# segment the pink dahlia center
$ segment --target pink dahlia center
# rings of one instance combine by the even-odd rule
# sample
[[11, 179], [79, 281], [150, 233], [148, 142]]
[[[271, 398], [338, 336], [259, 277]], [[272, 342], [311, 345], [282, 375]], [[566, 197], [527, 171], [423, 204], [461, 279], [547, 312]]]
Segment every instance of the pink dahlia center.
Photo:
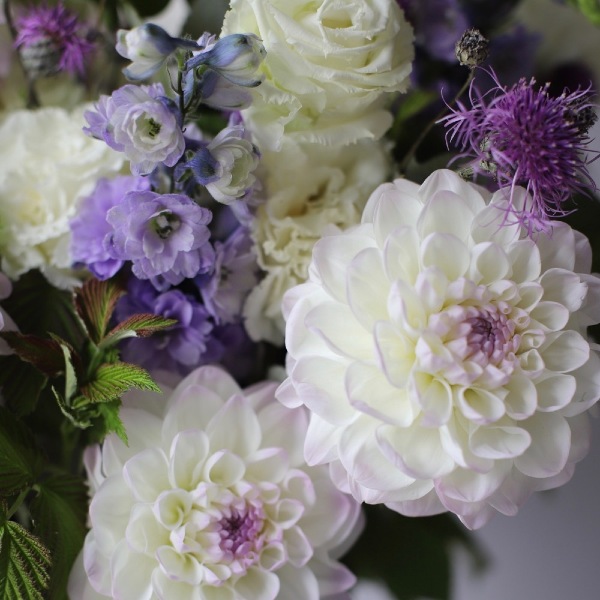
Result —
[[464, 323], [470, 325], [470, 331], [465, 335], [469, 350], [468, 358], [484, 366], [489, 363], [498, 365], [508, 356], [514, 354], [518, 347], [519, 336], [515, 336], [515, 323], [495, 308], [489, 309], [480, 309], [477, 315], [466, 318]]
[[265, 515], [261, 506], [247, 504], [240, 508], [232, 506], [224, 510], [221, 519], [217, 522], [216, 530], [220, 537], [219, 546], [228, 560], [241, 560], [245, 559], [254, 564], [258, 552], [263, 544], [263, 537], [262, 533], [265, 519]]

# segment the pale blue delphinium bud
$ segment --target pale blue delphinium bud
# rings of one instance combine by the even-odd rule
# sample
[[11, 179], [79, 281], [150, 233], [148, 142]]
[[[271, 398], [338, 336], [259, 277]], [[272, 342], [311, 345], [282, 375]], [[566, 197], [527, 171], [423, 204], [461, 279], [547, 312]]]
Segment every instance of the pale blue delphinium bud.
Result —
[[118, 30], [117, 35], [116, 51], [122, 56], [132, 61], [132, 64], [123, 71], [126, 77], [133, 81], [139, 81], [150, 77], [160, 69], [171, 54], [178, 48], [198, 49], [198, 44], [190, 40], [172, 37], [161, 27], [152, 23], [148, 23], [130, 30]]
[[214, 45], [210, 46], [190, 59], [186, 65], [187, 70], [203, 66], [212, 69], [233, 84], [246, 87], [255, 87], [261, 83], [262, 77], [257, 75], [257, 71], [265, 56], [266, 52], [259, 38], [253, 34], [233, 34], [218, 40]]

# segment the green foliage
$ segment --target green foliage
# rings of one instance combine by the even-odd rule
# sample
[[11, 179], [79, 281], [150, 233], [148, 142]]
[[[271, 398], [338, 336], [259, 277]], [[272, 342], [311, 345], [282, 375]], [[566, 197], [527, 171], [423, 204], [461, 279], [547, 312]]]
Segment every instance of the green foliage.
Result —
[[46, 592], [49, 588], [50, 580], [49, 574], [51, 563], [50, 553], [37, 537], [32, 534], [21, 525], [13, 521], [4, 521], [0, 527], [0, 597], [4, 600], [42, 600], [47, 597]]
[[587, 19], [595, 25], [600, 25], [600, 4], [599, 0], [569, 0], [570, 4], [576, 7], [585, 15]]
[[41, 456], [33, 436], [27, 427], [12, 415], [10, 411], [0, 406], [0, 497], [8, 497], [18, 494], [32, 485], [41, 472], [42, 466]]
[[53, 600], [67, 600], [66, 587], [71, 567], [82, 546], [86, 532], [87, 498], [86, 486], [81, 478], [65, 474], [50, 476], [37, 486], [38, 492], [30, 507], [34, 530], [49, 549], [53, 558], [51, 573], [50, 596]]
[[109, 345], [114, 345], [123, 339], [131, 337], [147, 337], [157, 332], [176, 324], [177, 320], [173, 319], [169, 319], [152, 314], [141, 313], [133, 315], [113, 328], [99, 344], [103, 348]]
[[155, 384], [146, 370], [136, 365], [122, 362], [118, 362], [110, 364], [101, 364], [95, 372], [93, 379], [85, 385], [81, 387], [81, 392], [90, 402], [95, 403], [109, 402], [120, 398], [124, 392], [132, 388], [154, 391], [160, 393], [160, 388]]
[[439, 600], [448, 600], [450, 596], [450, 546], [459, 543], [464, 545], [475, 558], [482, 560], [480, 552], [467, 537], [459, 523], [446, 515], [433, 517], [411, 518], [402, 516], [382, 506], [367, 506], [364, 509], [367, 517], [367, 525], [357, 543], [345, 557], [344, 561], [357, 576], [383, 581], [398, 600], [411, 600], [423, 597]]
[[34, 411], [41, 393], [47, 382], [47, 378], [31, 364], [24, 362], [16, 355], [0, 356], [0, 387], [7, 406], [17, 416], [21, 417], [29, 414]]

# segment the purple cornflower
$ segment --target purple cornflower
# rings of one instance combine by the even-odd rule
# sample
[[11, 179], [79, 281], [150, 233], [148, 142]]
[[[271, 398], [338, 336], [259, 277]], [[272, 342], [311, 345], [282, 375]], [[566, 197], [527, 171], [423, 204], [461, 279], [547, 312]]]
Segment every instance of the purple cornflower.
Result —
[[113, 228], [114, 232], [111, 240], [110, 251], [113, 258], [132, 261], [133, 274], [140, 279], [150, 279], [156, 289], [163, 290], [182, 281], [213, 269], [214, 259], [214, 251], [209, 242], [210, 232], [207, 226], [212, 218], [212, 212], [201, 207], [188, 197], [180, 194], [160, 194], [150, 191], [134, 191], [127, 194], [122, 202], [108, 211], [106, 219]]
[[214, 325], [208, 312], [202, 304], [192, 296], [174, 288], [160, 293], [149, 283], [132, 277], [128, 285], [128, 293], [117, 303], [116, 316], [121, 321], [136, 313], [150, 313], [177, 320], [176, 324], [147, 338], [138, 338], [125, 340], [122, 350], [124, 359], [139, 364], [152, 371], [160, 370], [179, 373], [185, 375], [198, 365], [217, 362], [222, 358], [224, 351], [223, 344], [213, 336]]
[[32, 8], [25, 14], [17, 19], [16, 26], [18, 33], [14, 44], [20, 51], [27, 69], [34, 76], [50, 75], [61, 70], [83, 74], [84, 70], [84, 58], [93, 50], [93, 44], [80, 34], [80, 25], [77, 15], [66, 9], [60, 1], [55, 7], [48, 7], [45, 3], [40, 6]]
[[103, 280], [110, 278], [122, 267], [124, 261], [113, 257], [110, 251], [109, 245], [112, 239], [113, 228], [106, 219], [109, 210], [120, 203], [129, 191], [144, 191], [149, 189], [149, 182], [147, 178], [131, 176], [120, 176], [111, 180], [103, 179], [99, 180], [92, 194], [82, 200], [77, 215], [70, 224], [72, 234], [71, 241], [71, 255], [74, 263], [84, 264], [98, 279]]
[[174, 102], [166, 97], [164, 87], [159, 83], [146, 86], [140, 86], [128, 84], [118, 89], [110, 96], [102, 95], [95, 107], [96, 111], [86, 111], [84, 114], [89, 126], [83, 131], [93, 137], [104, 140], [111, 148], [123, 152], [131, 162], [131, 171], [136, 175], [149, 175], [161, 162], [170, 167], [175, 165], [185, 150], [185, 142], [182, 130], [180, 113]]
[[218, 323], [228, 323], [239, 322], [241, 318], [243, 302], [252, 288], [258, 283], [256, 257], [252, 250], [253, 244], [247, 229], [239, 226], [224, 243], [215, 242], [215, 253], [214, 272], [210, 275], [199, 275], [195, 281], [199, 288], [206, 307]]
[[475, 158], [469, 165], [475, 173], [494, 177], [500, 188], [508, 188], [512, 203], [514, 188], [518, 185], [525, 187], [532, 198], [522, 207], [510, 206], [509, 211], [530, 231], [547, 229], [549, 218], [568, 214], [563, 204], [574, 192], [583, 192], [594, 185], [587, 169], [589, 162], [583, 152], [590, 140], [586, 133], [594, 120], [589, 88], [553, 97], [548, 92], [549, 84], [537, 88], [533, 79], [528, 82], [522, 79], [510, 88], [501, 86], [493, 72], [495, 87], [483, 96], [472, 83], [469, 95], [470, 109], [460, 102], [451, 114], [441, 120], [447, 128], [447, 143], [453, 142], [467, 156]]

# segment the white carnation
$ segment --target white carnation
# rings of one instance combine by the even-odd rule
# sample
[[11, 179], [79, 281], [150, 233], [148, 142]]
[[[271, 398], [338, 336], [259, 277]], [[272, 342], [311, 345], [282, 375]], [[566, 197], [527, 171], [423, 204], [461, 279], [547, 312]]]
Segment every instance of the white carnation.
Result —
[[368, 141], [339, 148], [301, 147], [287, 139], [281, 152], [263, 154], [262, 165], [267, 171], [267, 202], [259, 207], [253, 226], [253, 236], [258, 263], [265, 273], [265, 279], [250, 293], [245, 306], [246, 327], [253, 340], [265, 339], [277, 344], [282, 344], [285, 328], [281, 307], [282, 296], [288, 289], [306, 280], [313, 246], [329, 227], [347, 228], [359, 222], [366, 200], [372, 191], [389, 176], [390, 164], [388, 155], [379, 143]]
[[[512, 516], [532, 491], [559, 486], [571, 477], [575, 463], [587, 453], [589, 430], [586, 412], [600, 397], [600, 361], [584, 335], [587, 326], [600, 320], [600, 278], [590, 275], [591, 251], [587, 239], [564, 223], [554, 222], [551, 233], [530, 240], [518, 225], [502, 226], [506, 213], [505, 190], [491, 195], [446, 170], [435, 172], [421, 186], [402, 180], [381, 186], [368, 201], [360, 226], [321, 240], [314, 249], [309, 282], [290, 291], [284, 299], [289, 376], [277, 395], [289, 406], [304, 404], [313, 411], [304, 453], [309, 464], [331, 463], [332, 475], [341, 489], [351, 491], [358, 500], [384, 504], [406, 515], [423, 515], [452, 510], [470, 528], [480, 527], [497, 511]], [[524, 200], [526, 191], [517, 188], [514, 200]]]
[[262, 600], [289, 599], [316, 600], [339, 595], [354, 584], [354, 576], [336, 560], [359, 524], [360, 506], [353, 498], [335, 489], [324, 467], [307, 467], [301, 454], [309, 418], [303, 408], [290, 410], [274, 401], [275, 382], [264, 382], [242, 391], [228, 374], [216, 367], [201, 367], [181, 382], [161, 409], [157, 403], [130, 403], [120, 411], [130, 441], [127, 447], [113, 434], [107, 437], [102, 447], [89, 448], [86, 459], [93, 496], [90, 508], [90, 528], [82, 554], [72, 570], [68, 589], [71, 598], [98, 598], [198, 600]]
[[90, 138], [82, 132], [84, 121], [81, 108], [71, 113], [59, 108], [44, 108], [33, 111], [23, 110], [10, 113], [0, 126], [0, 253], [2, 257], [2, 270], [13, 279], [33, 268], [41, 269], [52, 282], [63, 286], [65, 270], [71, 266], [69, 247], [70, 236], [69, 221], [75, 216], [80, 199], [92, 192], [98, 178], [116, 173], [122, 166], [124, 156], [107, 147], [105, 143]]
[[348, 144], [362, 138], [379, 139], [391, 125], [392, 116], [385, 108], [389, 93], [406, 91], [413, 57], [413, 32], [395, 0], [326, 0], [290, 2], [286, 0], [233, 0], [224, 21], [222, 35], [240, 32], [255, 33], [263, 42], [267, 55], [259, 71], [266, 77], [263, 83], [253, 90], [253, 104], [243, 114], [262, 150], [278, 148], [284, 133], [301, 142], [315, 142], [329, 144]]

